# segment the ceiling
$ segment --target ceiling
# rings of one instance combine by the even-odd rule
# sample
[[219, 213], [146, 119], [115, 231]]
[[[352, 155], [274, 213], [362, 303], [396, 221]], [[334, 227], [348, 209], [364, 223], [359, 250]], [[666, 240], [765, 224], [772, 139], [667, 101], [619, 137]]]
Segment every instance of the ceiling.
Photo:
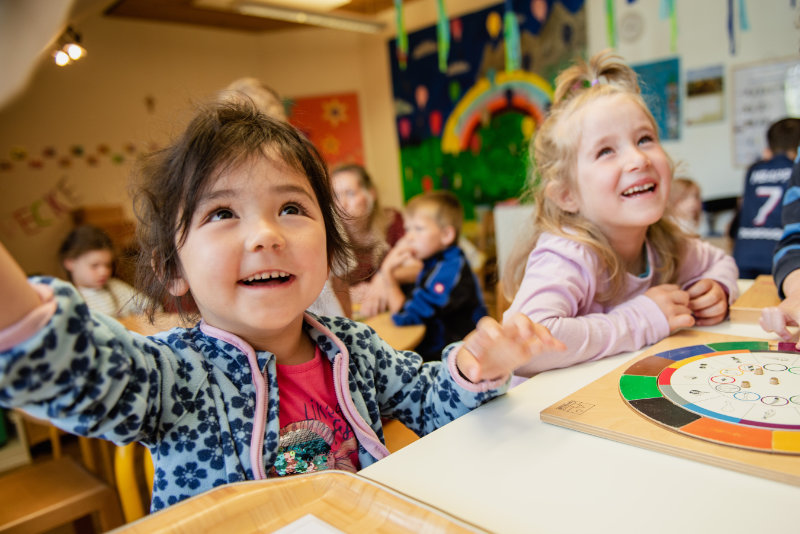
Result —
[[[104, 11], [107, 16], [123, 17], [213, 27], [239, 31], [262, 32], [310, 27], [308, 25], [236, 13], [233, 9], [236, 0], [218, 0], [199, 2], [195, 0], [116, 0]], [[336, 16], [379, 21], [377, 14], [393, 8], [394, 4], [393, 0], [351, 0], [343, 6], [328, 12]], [[217, 4], [213, 9], [200, 6]], [[406, 4], [415, 0], [405, 0]]]

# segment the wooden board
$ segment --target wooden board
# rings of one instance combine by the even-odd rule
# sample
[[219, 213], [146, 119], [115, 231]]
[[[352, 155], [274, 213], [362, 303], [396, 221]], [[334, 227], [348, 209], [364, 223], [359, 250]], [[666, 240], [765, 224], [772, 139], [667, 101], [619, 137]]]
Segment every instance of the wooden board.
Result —
[[750, 474], [794, 485], [800, 486], [800, 456], [760, 452], [715, 443], [688, 436], [659, 425], [643, 416], [628, 405], [620, 395], [619, 386], [621, 374], [635, 362], [667, 350], [698, 344], [726, 341], [746, 341], [748, 338], [692, 331], [683, 331], [664, 340], [647, 350], [639, 357], [626, 363], [599, 379], [542, 411], [540, 416], [543, 421], [605, 438]]
[[733, 322], [740, 322], [758, 324], [762, 309], [766, 307], [777, 306], [780, 302], [777, 289], [771, 276], [767, 275], [760, 275], [755, 280], [751, 287], [740, 296], [733, 304], [730, 308], [730, 320]]
[[298, 521], [309, 514], [335, 528], [345, 532], [361, 533], [366, 532], [401, 533], [409, 532], [471, 533], [484, 531], [432, 507], [416, 501], [382, 485], [355, 474], [339, 471], [326, 471], [317, 473], [265, 480], [227, 484], [194, 497], [114, 531], [127, 534], [164, 532], [194, 534], [198, 532], [232, 534], [270, 532]]

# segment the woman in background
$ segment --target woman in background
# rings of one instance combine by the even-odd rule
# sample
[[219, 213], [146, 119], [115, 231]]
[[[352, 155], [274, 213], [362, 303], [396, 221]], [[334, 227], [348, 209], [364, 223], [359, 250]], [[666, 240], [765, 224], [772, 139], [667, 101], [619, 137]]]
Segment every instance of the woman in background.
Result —
[[[376, 188], [371, 178], [363, 166], [355, 164], [347, 164], [332, 169], [331, 176], [337, 204], [345, 216], [343, 221], [346, 232], [356, 251], [356, 262], [345, 279], [334, 279], [336, 293], [349, 317], [354, 311], [359, 316], [368, 317], [388, 309], [388, 291], [383, 280], [374, 276], [388, 252], [404, 234], [404, 224], [402, 214], [394, 208], [385, 208], [380, 205]], [[419, 261], [405, 263], [394, 272], [395, 276], [407, 283], [412, 283], [421, 267]]]

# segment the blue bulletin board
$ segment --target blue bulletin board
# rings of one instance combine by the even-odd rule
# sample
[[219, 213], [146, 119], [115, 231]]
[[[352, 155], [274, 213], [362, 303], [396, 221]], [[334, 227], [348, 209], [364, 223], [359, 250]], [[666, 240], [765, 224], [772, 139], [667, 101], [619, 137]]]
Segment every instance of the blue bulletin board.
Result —
[[659, 135], [662, 140], [675, 140], [680, 139], [681, 106], [680, 89], [680, 63], [678, 58], [664, 60], [631, 66], [638, 75], [643, 97], [655, 118], [659, 128]]

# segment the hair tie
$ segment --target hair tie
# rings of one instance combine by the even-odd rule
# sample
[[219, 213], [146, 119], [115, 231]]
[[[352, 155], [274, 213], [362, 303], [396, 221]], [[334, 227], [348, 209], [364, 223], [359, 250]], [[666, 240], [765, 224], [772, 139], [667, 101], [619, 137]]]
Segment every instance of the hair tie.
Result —
[[575, 90], [582, 88], [589, 88], [594, 86], [599, 83], [599, 79], [595, 78], [590, 81], [585, 79], [575, 83], [571, 89]]

